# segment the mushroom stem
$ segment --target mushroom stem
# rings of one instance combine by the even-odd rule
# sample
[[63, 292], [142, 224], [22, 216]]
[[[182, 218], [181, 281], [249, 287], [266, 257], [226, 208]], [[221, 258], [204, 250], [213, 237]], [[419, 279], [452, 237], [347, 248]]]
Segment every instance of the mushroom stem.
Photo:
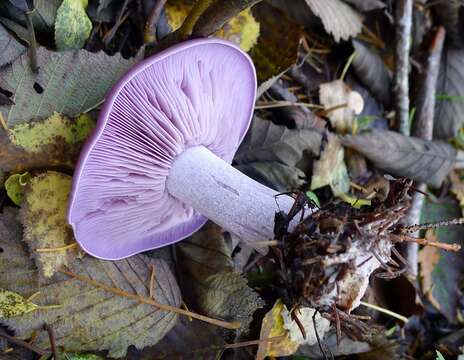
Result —
[[[223, 228], [237, 235], [242, 239], [251, 243], [274, 238], [274, 220], [276, 212], [281, 211], [288, 213], [294, 203], [294, 199], [289, 196], [280, 194], [248, 177], [217, 156], [204, 146], [196, 146], [186, 150], [175, 159], [167, 180], [167, 189], [171, 195], [191, 207]], [[290, 230], [300, 220], [298, 215], [290, 225]]]

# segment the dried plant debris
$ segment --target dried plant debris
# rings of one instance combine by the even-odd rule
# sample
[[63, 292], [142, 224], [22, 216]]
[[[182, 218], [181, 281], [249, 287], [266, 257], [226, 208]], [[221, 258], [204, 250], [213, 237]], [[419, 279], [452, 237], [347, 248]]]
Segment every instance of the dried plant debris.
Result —
[[397, 180], [390, 185], [390, 192], [384, 202], [375, 202], [370, 206], [356, 209], [345, 203], [332, 203], [322, 207], [298, 225], [292, 233], [276, 236], [282, 243], [272, 250], [281, 269], [281, 284], [284, 301], [290, 309], [297, 304], [327, 311], [333, 306], [348, 312], [357, 307], [366, 290], [370, 274], [380, 266], [384, 267], [385, 276], [392, 276], [403, 269], [394, 269], [388, 265], [391, 249], [395, 241], [399, 222], [410, 206], [408, 192], [411, 181]]
[[455, 162], [457, 152], [455, 148], [448, 144], [438, 141], [427, 141], [412, 137], [407, 137], [393, 131], [379, 130], [370, 130], [355, 136], [346, 135], [342, 140], [343, 144], [361, 153], [368, 159], [378, 168], [393, 175], [406, 177], [438, 187], [453, 167]]
[[[43, 348], [49, 348], [49, 337], [43, 329], [44, 322], [52, 326], [55, 334], [57, 345], [71, 351], [86, 351], [109, 350], [109, 357], [122, 357], [131, 344], [139, 348], [155, 344], [174, 326], [177, 316], [154, 307], [120, 295], [115, 294], [63, 274], [56, 274], [48, 283], [41, 283], [36, 269], [21, 241], [20, 227], [16, 219], [16, 210], [6, 209], [0, 216], [0, 259], [0, 288], [15, 292], [26, 299], [35, 294], [34, 301], [40, 308], [28, 313], [0, 320], [2, 324], [7, 325], [19, 338], [28, 339], [34, 332], [38, 335], [34, 344]], [[142, 297], [148, 297], [150, 293], [150, 280], [153, 266], [156, 274], [152, 291], [156, 300], [162, 303], [176, 306], [180, 306], [180, 293], [173, 275], [164, 261], [150, 258], [145, 255], [137, 255], [129, 259], [113, 262], [103, 261], [89, 257], [74, 262], [71, 267], [72, 271], [85, 277]]]

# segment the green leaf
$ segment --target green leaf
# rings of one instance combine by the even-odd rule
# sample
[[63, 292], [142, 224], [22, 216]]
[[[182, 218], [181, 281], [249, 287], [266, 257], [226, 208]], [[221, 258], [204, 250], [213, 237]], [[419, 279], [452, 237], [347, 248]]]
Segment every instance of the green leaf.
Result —
[[55, 23], [55, 41], [58, 52], [59, 51], [78, 49], [82, 48], [89, 36], [92, 29], [92, 23], [85, 11], [88, 4], [88, 0], [63, 0], [62, 5], [58, 8]]
[[11, 62], [21, 55], [26, 49], [21, 43], [17, 41], [15, 37], [8, 31], [5, 28], [1, 23], [0, 25], [0, 67], [1, 67]]
[[14, 174], [9, 177], [5, 182], [5, 187], [7, 194], [13, 202], [17, 205], [21, 205], [24, 197], [24, 193], [25, 187], [30, 179], [30, 175], [29, 172], [26, 172], [22, 174]]
[[[21, 241], [21, 230], [16, 218], [15, 209], [5, 208], [0, 217], [0, 247], [4, 250], [0, 254], [0, 287], [27, 297], [39, 291], [33, 302], [42, 307], [34, 312], [6, 319], [2, 323], [15, 331], [15, 335], [22, 339], [28, 339], [35, 330], [39, 334], [35, 342], [38, 347], [50, 348], [48, 334], [41, 330], [45, 322], [53, 328], [58, 347], [63, 347], [65, 351], [72, 352], [109, 350], [108, 357], [120, 357], [125, 355], [128, 346], [133, 345], [139, 349], [157, 343], [174, 325], [177, 319], [176, 315], [107, 291], [60, 273], [56, 275], [46, 283], [40, 283], [36, 269]], [[149, 297], [149, 286], [153, 266], [155, 275], [153, 295], [158, 302], [175, 306], [180, 306], [180, 291], [168, 266], [162, 259], [156, 259], [140, 254], [121, 261], [103, 261], [88, 256], [80, 260], [75, 260], [70, 267], [71, 271], [109, 286], [118, 288], [145, 297]], [[41, 308], [48, 305], [62, 305], [58, 308]]]
[[310, 200], [319, 207], [320, 207], [320, 202], [317, 196], [314, 192], [310, 191], [308, 191], [307, 190], [306, 195], [309, 199]]
[[436, 350], [436, 356], [437, 354], [436, 359], [437, 360], [445, 360], [444, 356], [442, 355], [440, 351]]
[[80, 247], [63, 248], [75, 242], [72, 231], [67, 222], [66, 213], [68, 197], [71, 187], [71, 176], [52, 171], [50, 171], [32, 178], [29, 182], [25, 192], [25, 197], [21, 211], [24, 229], [24, 236], [23, 240], [28, 244], [30, 251], [42, 275], [46, 277], [51, 277], [60, 267], [69, 265], [77, 255], [77, 251]]
[[94, 128], [95, 123], [89, 115], [85, 114], [79, 116], [76, 120], [71, 120], [57, 113], [53, 113], [53, 115], [44, 120], [31, 121], [27, 124], [19, 124], [14, 126], [9, 129], [8, 134], [0, 133], [0, 168], [7, 170], [12, 170], [19, 171], [24, 169], [46, 167], [62, 165], [72, 168], [79, 154], [82, 144]]
[[25, 299], [20, 295], [14, 292], [3, 289], [0, 288], [0, 319], [4, 319], [29, 313], [38, 309], [37, 305]]
[[93, 354], [79, 353], [81, 352], [77, 353], [68, 353], [64, 354], [64, 359], [67, 360], [105, 360], [101, 357]]
[[102, 102], [106, 93], [118, 78], [136, 62], [134, 58], [127, 60], [123, 59], [121, 55], [109, 56], [102, 52], [96, 53], [91, 53], [84, 50], [61, 52], [53, 52], [40, 47], [37, 52], [38, 63], [40, 67], [39, 75], [33, 74], [30, 68], [28, 55], [24, 54], [3, 70], [0, 79], [0, 88], [12, 92], [14, 105], [0, 106], [0, 111], [3, 115], [9, 127], [22, 123], [26, 123], [33, 119], [41, 119], [48, 118], [55, 112], [71, 117], [75, 117]]

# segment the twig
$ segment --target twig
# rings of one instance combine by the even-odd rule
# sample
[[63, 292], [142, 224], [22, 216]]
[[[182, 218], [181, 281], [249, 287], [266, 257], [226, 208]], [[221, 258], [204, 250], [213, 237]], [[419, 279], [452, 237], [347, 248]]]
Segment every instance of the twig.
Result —
[[272, 342], [279, 340], [283, 340], [286, 336], [287, 335], [280, 335], [282, 336], [278, 336], [270, 338], [264, 339], [247, 341], [236, 343], [231, 344], [227, 344], [222, 347], [225, 349], [231, 349], [243, 347], [259, 345], [263, 343]]
[[452, 225], [459, 225], [464, 224], [464, 218], [458, 218], [456, 219], [440, 221], [434, 223], [430, 223], [418, 224], [408, 226], [401, 229], [401, 233], [407, 234], [407, 233], [411, 234], [421, 230], [434, 229], [441, 227], [444, 227]]
[[[413, 124], [412, 135], [427, 140], [432, 140], [434, 123], [436, 94], [436, 86], [438, 77], [440, 61], [445, 37], [445, 28], [439, 27], [433, 34], [431, 45], [429, 49], [426, 61], [426, 67], [423, 73], [423, 77], [419, 91], [414, 101], [417, 112], [416, 120]], [[416, 191], [413, 196], [411, 206], [405, 218], [404, 223], [409, 226], [420, 222], [420, 214], [424, 201], [424, 197], [420, 192]], [[406, 248], [406, 257], [411, 274], [415, 277], [418, 275], [418, 243], [410, 242]], [[414, 184], [419, 191], [426, 192], [426, 184]], [[418, 233], [414, 234], [418, 238]]]
[[61, 247], [51, 248], [39, 248], [34, 251], [41, 253], [56, 252], [65, 251], [73, 248], [78, 246], [78, 244], [79, 243], [75, 242], [74, 243], [66, 245]]
[[319, 109], [324, 110], [324, 106], [316, 104], [297, 102], [286, 101], [282, 100], [283, 101], [262, 102], [258, 102], [258, 103], [255, 107], [255, 109], [267, 109], [271, 108], [288, 107], [295, 106], [313, 109]]
[[0, 330], [0, 337], [2, 337], [9, 341], [11, 343], [19, 346], [29, 350], [38, 354], [42, 356], [45, 356], [50, 355], [50, 352], [40, 348], [25, 341], [16, 338], [7, 334], [2, 330], [1, 332]]
[[167, 0], [157, 0], [156, 4], [152, 8], [145, 24], [144, 31], [144, 43], [151, 43], [157, 41], [156, 32], [157, 24], [159, 20], [162, 10], [166, 4]]
[[396, 3], [396, 42], [395, 75], [395, 81], [396, 113], [397, 125], [400, 133], [404, 135], [409, 135], [410, 131], [409, 122], [409, 65], [410, 43], [412, 23], [412, 16], [413, 0], [398, 0]]
[[125, 291], [118, 288], [114, 288], [98, 282], [89, 278], [75, 274], [73, 272], [63, 269], [59, 269], [60, 272], [68, 276], [87, 283], [104, 290], [124, 297], [132, 299], [145, 304], [151, 305], [165, 311], [171, 312], [190, 317], [221, 327], [234, 330], [240, 328], [241, 324], [238, 322], [228, 322], [212, 318], [165, 304], [160, 303], [154, 300], [131, 293]]
[[127, 19], [128, 13], [125, 13], [128, 5], [131, 0], [124, 0], [124, 2], [121, 8], [117, 17], [114, 25], [105, 35], [102, 40], [105, 45], [107, 46], [111, 41], [119, 28], [126, 19]]
[[29, 36], [30, 46], [29, 53], [32, 72], [36, 74], [38, 73], [39, 69], [37, 62], [37, 44], [36, 40], [35, 33], [32, 21], [32, 15], [35, 10], [35, 8], [31, 9], [33, 10], [25, 11], [24, 14], [26, 19], [26, 23]]
[[152, 264], [150, 280], [149, 289], [149, 297], [154, 299], [154, 294], [155, 276], [155, 268], [154, 264]]
[[390, 235], [394, 240], [396, 242], [411, 242], [426, 246], [430, 246], [438, 248], [447, 251], [451, 251], [456, 252], [460, 250], [461, 246], [460, 245], [455, 243], [451, 244], [436, 242], [437, 241], [432, 241], [422, 238], [416, 238], [411, 236], [405, 235], [398, 235], [392, 234]]
[[361, 301], [360, 300], [360, 304], [364, 306], [375, 310], [395, 318], [402, 321], [402, 322], [406, 323], [408, 322], [408, 318], [399, 314], [384, 308], [368, 303]]
[[45, 324], [44, 327], [48, 334], [51, 348], [54, 360], [59, 360], [59, 357], [58, 352], [56, 346], [56, 342], [54, 333], [53, 329], [49, 324]]

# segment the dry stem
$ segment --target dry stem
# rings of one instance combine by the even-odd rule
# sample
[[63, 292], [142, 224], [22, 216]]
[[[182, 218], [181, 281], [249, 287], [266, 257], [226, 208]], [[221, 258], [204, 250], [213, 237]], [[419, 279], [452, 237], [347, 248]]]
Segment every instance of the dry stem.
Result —
[[59, 269], [60, 272], [78, 280], [82, 281], [109, 292], [138, 301], [138, 302], [154, 306], [162, 310], [175, 313], [200, 320], [217, 326], [232, 330], [240, 328], [241, 324], [238, 322], [228, 322], [212, 318], [165, 304], [160, 303], [152, 299], [137, 295], [137, 294], [130, 293], [118, 288], [111, 287], [86, 277], [78, 275], [70, 271], [63, 269]]

